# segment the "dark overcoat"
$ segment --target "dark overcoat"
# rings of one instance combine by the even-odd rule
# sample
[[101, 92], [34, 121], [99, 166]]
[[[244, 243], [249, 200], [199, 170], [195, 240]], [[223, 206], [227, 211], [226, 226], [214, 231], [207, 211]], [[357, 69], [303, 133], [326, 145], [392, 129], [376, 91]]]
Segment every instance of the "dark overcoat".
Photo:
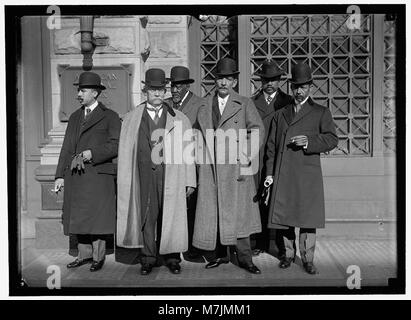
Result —
[[[231, 132], [230, 136], [231, 140], [217, 139], [215, 135], [212, 117], [214, 96], [209, 97], [206, 105], [202, 106], [198, 112], [198, 123], [204, 140], [206, 159], [198, 160], [198, 193], [193, 240], [193, 246], [206, 250], [212, 250], [216, 247], [217, 229], [219, 227], [221, 244], [226, 245], [236, 245], [237, 239], [247, 237], [251, 234], [261, 232], [261, 225], [258, 204], [252, 201], [256, 191], [253, 175], [255, 172], [246, 174], [242, 169], [251, 163], [250, 169], [254, 165], [258, 171], [258, 160], [256, 160], [264, 135], [264, 126], [254, 104], [250, 98], [244, 97], [232, 92], [229, 97], [223, 113], [216, 129], [226, 133]], [[251, 132], [254, 128], [257, 139], [251, 149]], [[230, 147], [234, 147], [233, 155], [236, 159], [228, 164]], [[241, 138], [239, 131], [246, 132], [246, 137]]]
[[[274, 180], [270, 197], [268, 226], [275, 228], [278, 224], [297, 227], [310, 228], [323, 228], [325, 223], [323, 180], [320, 159], [320, 153], [328, 152], [336, 147], [338, 143], [335, 126], [329, 109], [317, 104], [310, 97], [293, 119], [293, 103], [275, 112], [271, 125], [267, 145], [266, 163], [267, 175], [274, 175]], [[308, 138], [308, 145], [307, 149], [289, 144], [290, 137], [305, 134]]]
[[255, 176], [255, 180], [257, 188], [261, 187], [262, 180], [264, 180], [266, 171], [264, 167], [264, 160], [265, 148], [272, 119], [276, 111], [293, 102], [293, 98], [289, 95], [285, 93], [279, 88], [273, 100], [272, 100], [268, 106], [263, 92], [261, 89], [255, 96], [251, 97], [257, 109], [264, 124], [265, 130], [264, 142], [262, 148], [260, 148], [260, 155], [259, 159], [260, 161], [258, 173]]
[[[117, 113], [109, 109], [100, 102], [84, 123], [84, 107], [80, 108], [73, 113], [69, 119], [56, 171], [56, 178], [64, 178], [64, 188], [63, 218], [64, 234], [111, 234], [115, 232], [116, 199], [115, 190], [116, 164], [111, 161], [117, 157], [121, 123]], [[71, 173], [70, 168], [72, 159], [77, 154], [86, 150], [91, 150], [93, 162], [85, 164], [85, 173]]]
[[[189, 91], [188, 96], [184, 100], [182, 104], [178, 109], [180, 111], [189, 119], [192, 126], [196, 128], [197, 115], [198, 111], [201, 106], [202, 105], [206, 103], [206, 99], [200, 97], [193, 93], [194, 92]], [[173, 103], [172, 98], [168, 98], [165, 102], [172, 106], [173, 106]]]

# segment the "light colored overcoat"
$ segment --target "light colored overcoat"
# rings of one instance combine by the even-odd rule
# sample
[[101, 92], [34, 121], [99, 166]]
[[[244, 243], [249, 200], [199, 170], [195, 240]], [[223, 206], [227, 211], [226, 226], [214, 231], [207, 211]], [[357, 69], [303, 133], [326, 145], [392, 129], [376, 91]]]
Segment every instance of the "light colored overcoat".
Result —
[[[232, 140], [218, 139], [212, 135], [213, 129], [212, 111], [213, 97], [209, 97], [206, 104], [199, 109], [197, 118], [204, 143], [204, 152], [208, 159], [212, 159], [211, 163], [206, 163], [199, 161], [198, 170], [198, 196], [193, 241], [195, 247], [206, 250], [212, 250], [216, 247], [217, 227], [220, 232], [220, 240], [223, 245], [235, 245], [238, 238], [243, 238], [261, 231], [261, 225], [258, 204], [252, 201], [257, 192], [252, 174], [258, 171], [258, 160], [259, 148], [263, 142], [264, 132], [264, 125], [252, 100], [232, 92], [229, 97], [216, 131], [227, 132], [230, 128]], [[236, 148], [234, 163], [227, 164], [230, 146]], [[241, 170], [255, 168], [247, 173]], [[242, 128], [245, 136], [239, 135]], [[252, 140], [251, 135], [258, 139]], [[250, 147], [253, 141], [253, 148]]]
[[[181, 160], [182, 153], [190, 142], [183, 140], [183, 134], [191, 129], [191, 124], [187, 117], [179, 111], [166, 106], [164, 110], [168, 112], [163, 140], [156, 137], [156, 141], [162, 141], [152, 152], [156, 152], [163, 148], [165, 163], [165, 169], [163, 203], [163, 215], [161, 236], [159, 253], [163, 254], [186, 251], [188, 247], [187, 214], [186, 205], [186, 186], [196, 187], [196, 176], [194, 163], [188, 164]], [[145, 104], [138, 106], [124, 116], [120, 137], [118, 163], [118, 176], [117, 229], [117, 245], [126, 248], [143, 248], [140, 196], [140, 189], [146, 187], [140, 185], [139, 173], [137, 159], [137, 145], [139, 129]]]

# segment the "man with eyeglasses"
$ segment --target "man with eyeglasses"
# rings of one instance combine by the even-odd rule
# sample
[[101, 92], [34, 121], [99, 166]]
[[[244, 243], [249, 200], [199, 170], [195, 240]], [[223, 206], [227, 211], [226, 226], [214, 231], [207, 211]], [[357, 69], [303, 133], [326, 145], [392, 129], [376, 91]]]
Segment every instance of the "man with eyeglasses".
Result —
[[311, 69], [306, 63], [298, 63], [292, 67], [291, 89], [294, 98], [293, 102], [276, 112], [272, 120], [266, 148], [266, 176], [264, 185], [271, 188], [269, 203], [269, 228], [279, 229], [278, 244], [280, 261], [279, 268], [289, 268], [295, 259], [296, 251], [295, 238], [295, 227], [299, 227], [299, 250], [305, 271], [313, 276], [318, 271], [313, 263], [316, 239], [316, 228], [324, 228], [325, 222], [324, 195], [323, 182], [320, 159], [320, 153], [329, 152], [337, 146], [338, 139], [334, 122], [330, 110], [314, 102], [310, 97], [313, 80]]
[[155, 266], [160, 266], [163, 262], [173, 274], [181, 273], [180, 258], [180, 253], [188, 250], [187, 214], [186, 200], [193, 192], [196, 185], [195, 164], [175, 163], [174, 159], [182, 158], [182, 154], [188, 143], [176, 132], [185, 132], [191, 129], [190, 121], [184, 114], [165, 103], [166, 83], [165, 72], [161, 69], [153, 68], [146, 71], [143, 91], [147, 97], [147, 101], [138, 106], [124, 117], [120, 135], [118, 167], [117, 245], [126, 248], [141, 248], [141, 275], [149, 275]]

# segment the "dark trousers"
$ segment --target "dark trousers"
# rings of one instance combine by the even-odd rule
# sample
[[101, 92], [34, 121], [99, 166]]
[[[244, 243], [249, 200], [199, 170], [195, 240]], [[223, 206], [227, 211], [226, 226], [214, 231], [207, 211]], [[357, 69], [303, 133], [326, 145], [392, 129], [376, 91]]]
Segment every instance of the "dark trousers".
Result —
[[256, 239], [255, 248], [257, 249], [261, 249], [267, 251], [269, 251], [270, 243], [270, 229], [268, 228], [268, 224], [269, 208], [265, 205], [260, 203], [259, 205], [262, 230], [259, 234], [255, 234], [255, 241]]
[[238, 264], [246, 266], [249, 266], [253, 264], [252, 259], [252, 253], [250, 241], [249, 237], [242, 238], [238, 238], [236, 246], [230, 246], [222, 245], [220, 241], [219, 232], [217, 232], [217, 238], [216, 249], [209, 251], [204, 251], [203, 254], [205, 258], [209, 261], [214, 261], [219, 258], [223, 260], [228, 262], [228, 261], [232, 260], [233, 263], [237, 263], [237, 261], [233, 261], [234, 260], [232, 256], [229, 255], [233, 255], [233, 250], [236, 250], [237, 256]]
[[188, 252], [195, 253], [199, 253], [200, 251], [192, 245], [194, 229], [197, 198], [197, 189], [195, 189], [195, 190], [187, 199], [187, 213], [188, 235]]
[[105, 259], [106, 247], [106, 239], [107, 235], [102, 234], [102, 235], [81, 234], [77, 234], [78, 246], [78, 259], [81, 260], [93, 258], [94, 261], [98, 262]]
[[[162, 166], [157, 166], [154, 170], [150, 168], [151, 172], [151, 180], [149, 184], [148, 206], [142, 231], [143, 235], [144, 246], [142, 249], [142, 258], [141, 260], [143, 264], [148, 264], [153, 265], [158, 264], [159, 253], [158, 253], [160, 244], [162, 224], [163, 182], [164, 170]], [[172, 253], [161, 256], [166, 264], [174, 262], [181, 262], [180, 253]]]
[[[279, 257], [294, 258], [296, 253], [296, 247], [295, 242], [296, 238], [295, 229], [294, 227], [288, 227], [288, 229], [277, 229], [275, 241], [279, 250]], [[299, 247], [302, 263], [313, 262], [314, 258], [315, 245], [316, 241], [316, 228], [300, 228], [299, 237]]]

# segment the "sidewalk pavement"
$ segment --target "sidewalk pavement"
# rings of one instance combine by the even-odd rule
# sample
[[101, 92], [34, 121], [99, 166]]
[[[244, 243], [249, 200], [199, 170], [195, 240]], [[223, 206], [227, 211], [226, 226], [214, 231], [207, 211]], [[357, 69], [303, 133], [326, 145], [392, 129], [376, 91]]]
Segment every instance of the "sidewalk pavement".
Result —
[[361, 286], [387, 286], [389, 279], [397, 276], [396, 246], [395, 239], [348, 239], [318, 238], [314, 261], [320, 274], [310, 275], [304, 272], [300, 258], [290, 268], [283, 270], [278, 267], [278, 259], [271, 254], [265, 253], [253, 258], [254, 263], [259, 267], [262, 273], [258, 275], [251, 274], [244, 270], [230, 263], [214, 269], [205, 269], [205, 263], [194, 263], [183, 260], [181, 264], [182, 270], [181, 274], [174, 275], [164, 266], [154, 268], [152, 273], [147, 276], [140, 275], [140, 264], [133, 263], [135, 256], [128, 257], [129, 263], [123, 263], [115, 262], [115, 254], [107, 255], [104, 267], [100, 271], [91, 273], [88, 264], [75, 269], [67, 269], [66, 265], [74, 259], [65, 249], [37, 249], [29, 246], [22, 250], [22, 276], [29, 287], [46, 288], [48, 276], [47, 268], [52, 265], [60, 267], [61, 274], [61, 288], [91, 288], [95, 287], [114, 288], [144, 288], [161, 287], [174, 288], [178, 287], [197, 288], [201, 291], [201, 287], [278, 287], [346, 287], [347, 279], [351, 274], [348, 266], [358, 266], [361, 273]]

